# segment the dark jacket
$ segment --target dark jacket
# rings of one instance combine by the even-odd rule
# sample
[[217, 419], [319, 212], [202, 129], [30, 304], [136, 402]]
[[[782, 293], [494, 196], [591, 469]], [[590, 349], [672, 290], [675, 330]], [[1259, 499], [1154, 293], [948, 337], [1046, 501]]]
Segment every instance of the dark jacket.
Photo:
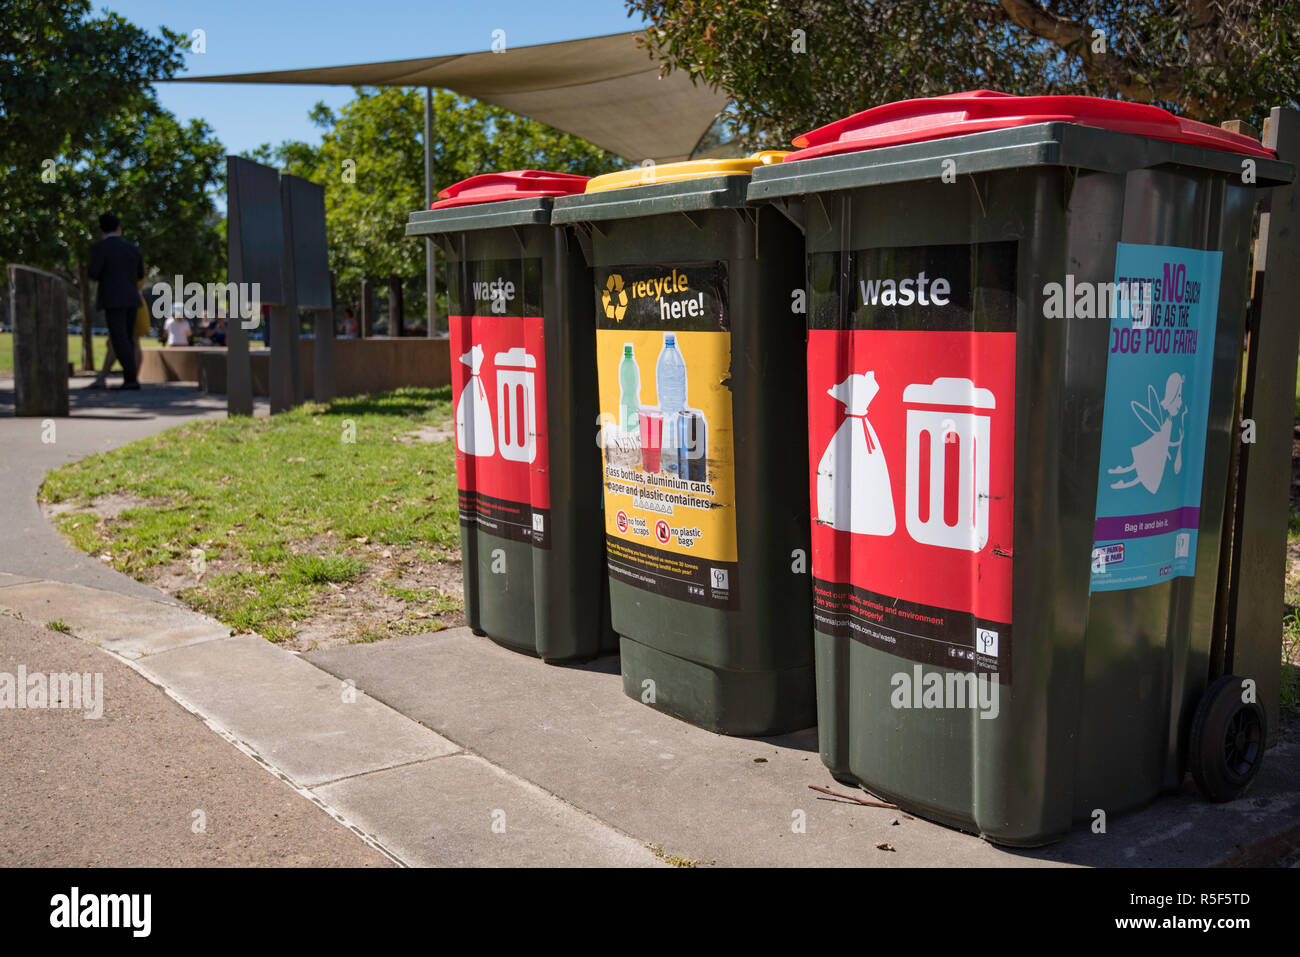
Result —
[[90, 278], [98, 282], [97, 305], [103, 308], [137, 308], [141, 303], [137, 282], [144, 277], [142, 256], [137, 246], [116, 234], [103, 238], [93, 245], [88, 270]]

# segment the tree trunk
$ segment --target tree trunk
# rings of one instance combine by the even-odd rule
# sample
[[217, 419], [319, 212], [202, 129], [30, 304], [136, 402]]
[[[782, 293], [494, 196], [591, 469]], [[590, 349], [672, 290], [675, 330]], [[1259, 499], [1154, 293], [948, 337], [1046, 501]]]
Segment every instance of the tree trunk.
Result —
[[373, 298], [371, 280], [367, 275], [360, 280], [359, 326], [358, 335], [362, 340], [373, 333]]
[[401, 337], [405, 335], [402, 278], [395, 274], [389, 274], [388, 280], [389, 332], [390, 336]]
[[92, 331], [94, 313], [91, 294], [90, 280], [86, 264], [82, 263], [78, 267], [79, 292], [82, 315], [82, 325], [81, 329], [82, 343], [81, 369], [94, 372], [93, 336]]

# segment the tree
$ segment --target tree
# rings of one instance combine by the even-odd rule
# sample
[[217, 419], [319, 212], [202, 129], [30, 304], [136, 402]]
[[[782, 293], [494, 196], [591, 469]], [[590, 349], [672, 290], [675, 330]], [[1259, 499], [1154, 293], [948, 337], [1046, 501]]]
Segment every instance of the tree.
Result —
[[[324, 185], [331, 262], [341, 300], [355, 302], [361, 278], [397, 276], [421, 293], [406, 300], [415, 309], [422, 303], [425, 272], [425, 245], [404, 235], [409, 213], [424, 207], [424, 98], [421, 90], [409, 88], [356, 88], [356, 96], [337, 116], [321, 102], [308, 115], [325, 132], [318, 147], [291, 140], [272, 148], [268, 143], [246, 155]], [[623, 160], [583, 140], [493, 106], [444, 91], [435, 91], [433, 98], [433, 158], [436, 189], [486, 171], [537, 168], [593, 175], [624, 167]]]
[[[171, 77], [182, 64], [182, 36], [162, 28], [160, 37], [150, 35], [118, 15], [106, 11], [93, 16], [91, 0], [0, 0], [0, 143], [0, 261], [22, 262], [76, 276], [79, 259], [71, 249], [82, 244], [77, 230], [67, 228], [82, 211], [71, 197], [77, 168], [70, 158], [91, 151], [107, 117], [115, 116], [143, 95], [152, 80]], [[89, 322], [84, 322], [83, 364], [89, 365]], [[88, 281], [83, 281], [81, 299], [86, 311]]]
[[81, 150], [98, 131], [105, 117], [115, 114], [146, 90], [152, 80], [171, 77], [182, 64], [181, 36], [165, 29], [155, 38], [116, 14], [105, 12], [92, 18], [90, 0], [0, 0], [0, 124], [0, 219], [9, 222], [21, 217], [44, 172], [60, 152]]
[[[86, 272], [91, 244], [98, 238], [97, 215], [112, 210], [122, 222], [124, 234], [140, 244], [147, 270], [156, 270], [168, 279], [177, 272], [194, 281], [219, 278], [224, 266], [224, 246], [218, 231], [214, 195], [224, 172], [224, 149], [203, 120], [182, 124], [148, 95], [140, 95], [103, 121], [99, 129], [83, 139], [81, 149], [72, 149], [69, 141], [55, 153], [54, 162], [28, 195], [20, 222], [0, 222], [0, 254], [9, 261], [24, 262], [58, 273], [79, 286], [84, 320], [91, 316], [89, 279]], [[89, 367], [89, 322], [83, 320], [83, 365]]]
[[630, 14], [642, 14], [649, 22], [646, 44], [650, 55], [662, 61], [664, 71], [685, 70], [700, 81], [715, 84], [734, 97], [729, 116], [731, 131], [749, 147], [785, 145], [798, 134], [872, 106], [896, 100], [983, 88], [1022, 94], [1082, 94], [1114, 97], [1162, 106], [1188, 117], [1214, 122], [1238, 117], [1259, 125], [1272, 105], [1294, 104], [1300, 96], [1300, 30], [1294, 4], [1288, 0], [1133, 0], [1109, 3], [1092, 0], [858, 0], [730, 0], [627, 0]]

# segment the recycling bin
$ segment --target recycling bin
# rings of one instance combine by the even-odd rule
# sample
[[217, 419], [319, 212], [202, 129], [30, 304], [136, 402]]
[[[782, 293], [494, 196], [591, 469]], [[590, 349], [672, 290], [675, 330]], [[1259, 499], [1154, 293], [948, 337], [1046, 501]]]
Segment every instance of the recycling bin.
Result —
[[780, 210], [748, 206], [745, 194], [751, 169], [780, 158], [777, 153], [740, 159], [692, 161], [635, 169], [592, 179], [585, 192], [556, 199], [552, 222], [575, 224], [592, 259], [604, 473], [604, 522], [612, 623], [619, 637], [624, 691], [645, 704], [710, 730], [733, 735], [767, 735], [811, 726], [815, 719], [808, 551], [808, 492], [800, 461], [807, 433], [804, 393], [801, 234]]
[[807, 246], [809, 470], [819, 740], [822, 759], [837, 779], [857, 783], [923, 816], [1011, 845], [1035, 845], [1180, 786], [1189, 764], [1199, 780], [1220, 777], [1234, 797], [1259, 765], [1262, 710], [1241, 698], [1242, 680], [1206, 692], [1212, 673], [1211, 641], [1256, 188], [1290, 179], [1293, 171], [1255, 141], [1148, 106], [1080, 97], [1019, 97], [983, 91], [878, 106], [804, 135], [784, 162], [756, 170], [747, 194], [803, 221]]
[[431, 209], [410, 214], [406, 235], [429, 237], [446, 253], [450, 348], [465, 611], [470, 628], [502, 645], [549, 660], [588, 659], [618, 648], [609, 620], [600, 519], [600, 457], [592, 436], [596, 413], [594, 316], [589, 294], [591, 275], [571, 228], [554, 228], [549, 224], [554, 197], [584, 189], [588, 177], [530, 170], [481, 174], [443, 190]]

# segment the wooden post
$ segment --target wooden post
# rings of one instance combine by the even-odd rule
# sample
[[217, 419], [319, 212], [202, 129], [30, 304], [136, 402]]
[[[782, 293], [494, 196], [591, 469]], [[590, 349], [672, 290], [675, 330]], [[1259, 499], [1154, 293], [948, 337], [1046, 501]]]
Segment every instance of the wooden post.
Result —
[[13, 331], [15, 394], [15, 412], [16, 416], [65, 417], [69, 411], [67, 343], [67, 293], [64, 280], [50, 273], [11, 263], [7, 268], [10, 291], [10, 313]]
[[295, 252], [294, 222], [291, 199], [286, 181], [282, 179], [280, 185], [283, 246], [281, 269], [284, 303], [272, 309], [272, 347], [269, 359], [269, 385], [271, 414], [287, 411], [305, 402], [305, 390], [301, 366], [301, 320], [298, 306], [297, 263]]
[[388, 282], [389, 335], [395, 337], [401, 337], [405, 336], [403, 287], [401, 277], [395, 274], [389, 274]]
[[315, 310], [315, 333], [313, 357], [313, 399], [317, 402], [328, 402], [336, 398], [335, 345], [335, 324], [332, 310]]
[[337, 303], [335, 273], [330, 270], [330, 307], [326, 309], [316, 310], [314, 315], [313, 378], [313, 400], [317, 402], [330, 402], [337, 396], [335, 360], [335, 340], [337, 332], [337, 322], [336, 315]]
[[[254, 412], [249, 344], [249, 333], [258, 327], [263, 320], [260, 302], [248, 302], [242, 294], [231, 296], [227, 304], [226, 357], [227, 416], [252, 416]], [[243, 247], [239, 234], [240, 228], [233, 215], [240, 210], [240, 178], [235, 173], [236, 157], [227, 157], [228, 218], [227, 233], [227, 281], [232, 284], [244, 285]], [[246, 318], [242, 313], [241, 305], [252, 313]]]
[[[1224, 671], [1256, 681], [1256, 697], [1266, 711], [1269, 743], [1275, 742], [1279, 718], [1284, 577], [1286, 564], [1297, 353], [1300, 349], [1300, 322], [1296, 321], [1295, 304], [1300, 298], [1300, 195], [1292, 184], [1272, 188], [1269, 213], [1261, 215], [1256, 271], [1262, 270], [1249, 320], [1249, 344], [1243, 412], [1244, 421], [1253, 424], [1255, 443], [1242, 445], [1239, 465]], [[1300, 163], [1300, 111], [1273, 108], [1265, 129], [1264, 144], [1276, 150], [1280, 160]]]

